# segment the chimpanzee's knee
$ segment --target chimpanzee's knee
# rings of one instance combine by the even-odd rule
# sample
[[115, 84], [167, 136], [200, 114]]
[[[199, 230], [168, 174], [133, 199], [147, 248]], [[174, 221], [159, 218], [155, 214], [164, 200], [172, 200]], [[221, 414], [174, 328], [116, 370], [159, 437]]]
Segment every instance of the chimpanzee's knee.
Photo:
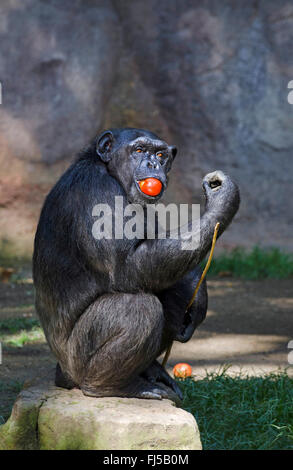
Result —
[[162, 306], [157, 297], [151, 294], [140, 293], [136, 294], [108, 294], [101, 297], [89, 307], [76, 324], [69, 340], [68, 347], [68, 367], [70, 376], [83, 390], [108, 389], [113, 389], [126, 386], [156, 358], [160, 350], [164, 325], [164, 318]]

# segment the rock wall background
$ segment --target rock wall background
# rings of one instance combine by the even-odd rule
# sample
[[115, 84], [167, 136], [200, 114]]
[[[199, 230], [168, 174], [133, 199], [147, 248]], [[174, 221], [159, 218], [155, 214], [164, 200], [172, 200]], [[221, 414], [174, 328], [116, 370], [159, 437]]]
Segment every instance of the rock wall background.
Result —
[[276, 245], [293, 252], [292, 227], [292, 194], [293, 106], [288, 104], [288, 82], [293, 79], [293, 3], [289, 0], [249, 0], [244, 2], [204, 0], [63, 0], [2, 0], [0, 7], [0, 81], [2, 85], [2, 103], [0, 107], [0, 236], [2, 253], [30, 257], [32, 250], [33, 237], [41, 205], [48, 191], [79, 149], [97, 132], [109, 126], [131, 126], [148, 128], [179, 147], [166, 201], [202, 203], [201, 180], [205, 173], [217, 169], [225, 170], [237, 180], [241, 188], [242, 204], [235, 221], [219, 242], [219, 247], [250, 246], [256, 243], [265, 246]]

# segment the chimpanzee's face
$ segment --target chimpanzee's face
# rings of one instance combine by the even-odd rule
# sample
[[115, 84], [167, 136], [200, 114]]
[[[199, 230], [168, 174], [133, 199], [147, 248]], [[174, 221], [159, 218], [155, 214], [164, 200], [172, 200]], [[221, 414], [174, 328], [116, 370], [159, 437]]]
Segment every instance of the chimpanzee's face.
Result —
[[97, 152], [103, 161], [107, 164], [109, 172], [113, 176], [120, 182], [126, 193], [129, 202], [142, 204], [149, 203], [154, 203], [158, 201], [167, 187], [168, 181], [168, 174], [177, 151], [176, 147], [170, 146], [155, 135], [148, 131], [137, 129], [113, 129], [104, 133], [97, 141]]

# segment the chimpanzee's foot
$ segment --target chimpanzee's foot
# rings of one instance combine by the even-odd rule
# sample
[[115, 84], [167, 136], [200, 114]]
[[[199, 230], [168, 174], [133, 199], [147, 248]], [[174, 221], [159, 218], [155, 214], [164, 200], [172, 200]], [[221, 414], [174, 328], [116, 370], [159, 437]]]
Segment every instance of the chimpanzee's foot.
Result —
[[174, 394], [171, 389], [165, 389], [164, 385], [162, 384], [154, 383], [154, 384], [147, 381], [145, 381], [144, 388], [145, 389], [143, 389], [137, 393], [136, 397], [138, 398], [153, 399], [161, 400], [165, 398], [165, 399], [169, 399], [174, 400], [173, 394], [174, 396]]
[[[182, 393], [178, 385], [175, 380], [170, 377], [170, 376], [164, 368], [158, 361], [154, 361], [141, 375], [151, 383], [156, 384], [160, 386], [164, 385], [164, 388], [170, 396], [170, 391], [173, 397], [174, 395], [174, 391], [181, 401], [183, 398]], [[169, 398], [172, 399], [174, 402], [174, 398]]]
[[88, 396], [97, 397], [123, 397], [132, 398], [153, 399], [160, 400], [164, 399], [169, 399], [178, 404], [178, 396], [167, 386], [162, 383], [152, 383], [145, 379], [141, 377], [136, 377], [133, 382], [128, 385], [124, 387], [116, 388], [110, 388], [90, 386], [85, 384], [80, 387], [84, 395]]
[[78, 386], [67, 376], [67, 375], [63, 373], [59, 364], [58, 362], [56, 366], [55, 379], [55, 385], [58, 387], [69, 389], [73, 389], [74, 388]]
[[181, 399], [178, 396], [171, 388], [162, 383], [158, 382], [157, 382], [152, 390], [153, 391], [144, 391], [137, 397], [140, 398], [157, 399], [161, 400], [162, 399], [166, 399], [170, 400], [176, 404], [179, 407], [182, 403]]

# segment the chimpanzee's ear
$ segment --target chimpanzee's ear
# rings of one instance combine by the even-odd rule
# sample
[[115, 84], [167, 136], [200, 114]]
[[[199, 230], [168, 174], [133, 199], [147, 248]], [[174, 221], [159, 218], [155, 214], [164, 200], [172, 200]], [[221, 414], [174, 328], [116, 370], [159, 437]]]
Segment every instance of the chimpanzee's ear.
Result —
[[97, 140], [96, 151], [97, 153], [104, 162], [109, 162], [111, 158], [111, 151], [113, 143], [114, 137], [111, 131], [110, 132], [109, 130], [104, 132], [99, 136]]
[[177, 148], [174, 146], [170, 146], [169, 148], [171, 152], [171, 154], [173, 158], [173, 161], [177, 153]]

